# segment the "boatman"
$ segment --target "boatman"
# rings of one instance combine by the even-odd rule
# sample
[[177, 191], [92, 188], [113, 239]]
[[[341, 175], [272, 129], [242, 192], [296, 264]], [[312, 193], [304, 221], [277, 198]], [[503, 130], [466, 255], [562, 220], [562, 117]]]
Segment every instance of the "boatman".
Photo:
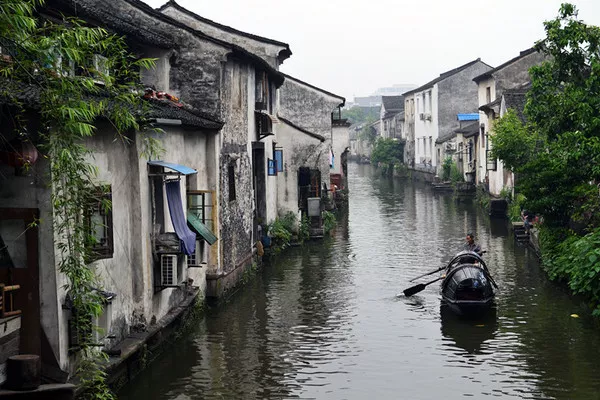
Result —
[[464, 250], [468, 251], [472, 251], [480, 255], [482, 254], [481, 249], [479, 245], [475, 243], [473, 233], [468, 233], [466, 237], [466, 243], [464, 247]]

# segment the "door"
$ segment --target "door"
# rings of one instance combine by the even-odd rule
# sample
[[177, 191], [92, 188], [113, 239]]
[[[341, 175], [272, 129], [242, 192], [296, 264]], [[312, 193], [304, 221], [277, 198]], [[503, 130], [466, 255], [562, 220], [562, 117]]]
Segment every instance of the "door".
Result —
[[252, 145], [253, 180], [254, 194], [256, 208], [254, 218], [254, 237], [256, 241], [258, 238], [258, 225], [262, 225], [266, 224], [266, 215], [267, 211], [266, 198], [266, 185], [265, 152], [264, 143], [260, 142], [253, 142]]
[[41, 348], [40, 306], [39, 285], [38, 240], [38, 230], [36, 224], [39, 213], [37, 209], [23, 208], [0, 208], [0, 283], [7, 285], [19, 285], [20, 289], [13, 293], [14, 303], [13, 308], [21, 311], [20, 354], [41, 354]]

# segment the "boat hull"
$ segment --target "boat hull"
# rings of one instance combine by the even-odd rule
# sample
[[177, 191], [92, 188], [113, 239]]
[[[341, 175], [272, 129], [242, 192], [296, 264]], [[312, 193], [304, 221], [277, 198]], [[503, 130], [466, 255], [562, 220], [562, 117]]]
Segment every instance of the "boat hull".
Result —
[[442, 282], [442, 300], [455, 312], [462, 315], [478, 315], [487, 311], [493, 303], [494, 295], [491, 278], [486, 270], [477, 264], [460, 264], [447, 272], [446, 276]]

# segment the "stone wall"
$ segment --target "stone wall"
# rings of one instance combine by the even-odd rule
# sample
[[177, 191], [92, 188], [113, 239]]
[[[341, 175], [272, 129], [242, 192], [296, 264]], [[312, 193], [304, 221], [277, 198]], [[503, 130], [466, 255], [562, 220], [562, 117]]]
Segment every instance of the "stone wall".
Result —
[[287, 77], [279, 91], [279, 103], [278, 114], [291, 121], [296, 125], [309, 131], [323, 136], [327, 138], [331, 136], [332, 121], [331, 120], [331, 114], [333, 110], [343, 103], [344, 99], [314, 88], [291, 77]]
[[478, 102], [478, 85], [473, 80], [473, 78], [490, 70], [492, 68], [480, 60], [472, 65], [438, 83], [438, 124], [440, 137], [448, 135], [455, 129], [459, 128], [459, 123], [457, 120], [457, 114], [462, 113], [477, 113], [479, 105]]

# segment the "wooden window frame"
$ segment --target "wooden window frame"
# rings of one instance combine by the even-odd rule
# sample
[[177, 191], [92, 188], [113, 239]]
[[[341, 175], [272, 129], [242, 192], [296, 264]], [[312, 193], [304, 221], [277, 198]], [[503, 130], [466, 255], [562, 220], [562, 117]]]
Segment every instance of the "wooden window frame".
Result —
[[[114, 254], [114, 234], [112, 208], [112, 189], [110, 185], [102, 185], [94, 188], [94, 194], [90, 201], [86, 211], [86, 222], [91, 242], [95, 231], [96, 227], [92, 225], [92, 215], [98, 213], [103, 220], [104, 237], [106, 238], [106, 243], [91, 243], [91, 249], [90, 262], [99, 260], [112, 258]], [[104, 206], [105, 201], [111, 202], [111, 207]]]

